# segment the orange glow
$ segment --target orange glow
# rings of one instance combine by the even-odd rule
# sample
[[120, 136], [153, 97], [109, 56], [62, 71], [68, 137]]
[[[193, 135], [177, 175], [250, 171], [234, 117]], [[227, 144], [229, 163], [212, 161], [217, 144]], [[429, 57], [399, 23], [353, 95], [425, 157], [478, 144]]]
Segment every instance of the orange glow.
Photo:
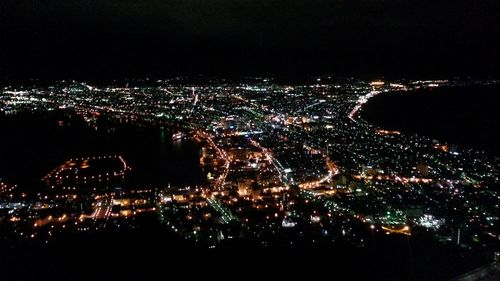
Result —
[[376, 129], [376, 134], [379, 135], [398, 135], [402, 134], [398, 131], [394, 131], [378, 129], [377, 131]]
[[393, 233], [406, 235], [411, 236], [410, 227], [406, 225], [402, 228], [398, 229], [392, 227], [382, 226], [382, 229], [386, 231], [387, 233], [388, 234]]

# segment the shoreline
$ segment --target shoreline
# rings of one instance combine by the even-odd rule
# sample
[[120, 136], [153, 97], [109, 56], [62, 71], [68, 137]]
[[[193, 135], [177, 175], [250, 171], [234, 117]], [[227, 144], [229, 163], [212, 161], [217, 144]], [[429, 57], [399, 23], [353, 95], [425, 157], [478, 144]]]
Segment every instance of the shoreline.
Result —
[[[349, 116], [351, 120], [365, 124], [376, 129], [399, 131], [404, 134], [415, 135], [463, 149], [471, 149], [484, 152], [494, 157], [500, 157], [500, 148], [495, 141], [495, 128], [500, 127], [500, 122], [494, 117], [496, 114], [491, 107], [500, 96], [494, 96], [495, 92], [500, 92], [499, 84], [487, 85], [489, 86], [465, 85], [447, 85], [436, 87], [425, 87], [400, 91], [372, 91], [359, 99]], [[419, 109], [413, 110], [407, 106], [409, 102]], [[481, 110], [480, 103], [485, 103], [488, 110]], [[482, 114], [487, 114], [489, 118], [476, 118]], [[490, 120], [487, 124], [483, 121], [479, 122], [478, 120]]]

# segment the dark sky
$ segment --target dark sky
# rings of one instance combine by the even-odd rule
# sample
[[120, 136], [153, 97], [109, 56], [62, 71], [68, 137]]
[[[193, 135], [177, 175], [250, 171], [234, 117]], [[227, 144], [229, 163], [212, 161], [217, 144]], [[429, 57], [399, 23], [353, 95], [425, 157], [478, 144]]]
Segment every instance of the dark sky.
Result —
[[500, 1], [496, 0], [315, 0], [0, 0], [0, 75], [9, 77], [72, 78], [152, 76], [184, 74], [233, 75], [259, 74], [298, 75], [321, 73], [333, 73], [342, 75], [428, 77], [446, 75], [498, 75], [500, 71]]

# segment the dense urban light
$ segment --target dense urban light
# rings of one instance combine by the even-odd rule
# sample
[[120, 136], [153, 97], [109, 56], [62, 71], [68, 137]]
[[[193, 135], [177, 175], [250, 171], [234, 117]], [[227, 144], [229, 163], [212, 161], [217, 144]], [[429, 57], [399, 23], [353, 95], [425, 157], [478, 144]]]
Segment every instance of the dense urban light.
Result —
[[289, 86], [258, 79], [250, 83], [221, 83], [216, 80], [200, 85], [156, 81], [143, 86], [100, 86], [74, 82], [63, 82], [47, 87], [4, 87], [0, 93], [0, 110], [5, 123], [27, 114], [45, 114], [55, 129], [64, 130], [78, 120], [92, 132], [112, 134], [123, 126], [159, 128], [160, 143], [181, 146], [193, 141], [199, 149], [199, 164], [204, 178], [195, 185], [147, 184], [130, 180], [141, 167], [130, 164], [126, 155], [95, 152], [90, 155], [75, 155], [47, 173], [34, 190], [8, 181], [9, 174], [1, 184], [0, 205], [4, 239], [22, 239], [50, 243], [59, 237], [79, 233], [98, 233], [107, 229], [142, 227], [144, 217], [158, 218], [160, 226], [203, 248], [216, 249], [230, 240], [249, 240], [268, 248], [282, 238], [292, 244], [304, 239], [311, 244], [344, 241], [356, 247], [371, 247], [375, 235], [411, 237], [430, 234], [434, 239], [478, 251], [494, 250], [500, 238], [498, 234], [498, 169], [494, 159], [483, 152], [447, 145], [426, 137], [377, 127], [364, 120], [361, 115], [369, 100], [380, 94], [412, 95], [413, 90], [440, 87], [464, 87], [468, 85], [498, 85], [498, 81], [472, 81], [468, 80], [369, 82], [358, 80]]
[[500, 279], [500, 1], [343, 0], [0, 0], [0, 281], [53, 280], [302, 280], [467, 281]]

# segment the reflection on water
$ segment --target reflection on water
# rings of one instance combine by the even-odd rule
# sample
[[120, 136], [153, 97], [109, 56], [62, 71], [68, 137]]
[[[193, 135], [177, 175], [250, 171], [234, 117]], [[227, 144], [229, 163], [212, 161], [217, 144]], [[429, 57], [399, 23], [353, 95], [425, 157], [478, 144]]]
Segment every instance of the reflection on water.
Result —
[[201, 169], [198, 164], [199, 160], [199, 149], [196, 144], [189, 140], [171, 142], [171, 132], [166, 128], [143, 127], [129, 124], [112, 124], [104, 120], [100, 120], [95, 128], [87, 126], [83, 120], [76, 116], [69, 116], [58, 113], [22, 113], [15, 116], [0, 116], [0, 177], [11, 183], [16, 183], [28, 189], [37, 189], [41, 184], [40, 179], [55, 167], [69, 159], [74, 157], [118, 154], [123, 156], [132, 169], [126, 184], [130, 186], [149, 187], [157, 187], [166, 186], [170, 183], [174, 186], [197, 185], [204, 183], [204, 177]]

